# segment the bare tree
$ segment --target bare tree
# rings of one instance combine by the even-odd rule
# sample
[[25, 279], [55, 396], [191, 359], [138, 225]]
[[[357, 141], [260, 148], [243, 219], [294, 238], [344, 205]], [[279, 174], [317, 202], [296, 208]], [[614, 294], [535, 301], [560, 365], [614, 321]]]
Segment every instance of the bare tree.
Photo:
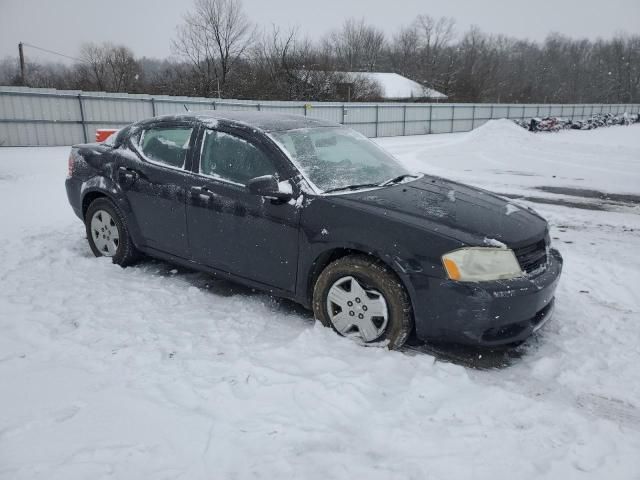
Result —
[[19, 80], [19, 64], [17, 58], [8, 56], [5, 56], [0, 62], [0, 85], [9, 85], [18, 84]]
[[178, 27], [178, 37], [173, 43], [173, 48], [177, 53], [190, 61], [194, 72], [200, 80], [200, 95], [209, 96], [215, 91], [221, 97], [221, 90], [225, 88], [227, 78], [235, 65], [243, 56], [252, 43], [255, 28], [242, 9], [242, 4], [240, 0], [195, 0], [194, 10], [185, 16], [185, 24]]
[[[124, 46], [87, 44], [83, 47], [80, 62], [74, 65], [33, 62], [29, 56], [26, 67], [30, 87], [137, 92], [177, 95], [213, 96], [222, 88], [226, 97], [258, 99], [321, 100], [375, 100], [381, 89], [365, 76], [344, 75], [340, 71], [394, 71], [448, 95], [451, 101], [590, 103], [640, 103], [640, 35], [619, 34], [610, 39], [575, 39], [552, 33], [542, 43], [486, 34], [474, 27], [459, 36], [455, 35], [453, 19], [420, 15], [408, 26], [400, 28], [388, 43], [383, 33], [363, 20], [349, 19], [316, 44], [300, 37], [297, 29], [285, 30], [275, 26], [255, 36], [255, 28], [243, 12], [240, 0], [197, 0], [180, 29], [173, 48], [182, 57], [163, 60], [138, 59]], [[15, 56], [0, 60], [0, 84], [20, 84], [19, 67]]]
[[124, 46], [117, 46], [106, 42], [100, 45], [89, 43], [81, 47], [81, 56], [82, 62], [76, 66], [77, 83], [80, 88], [97, 89], [104, 91], [119, 92], [131, 92], [136, 90], [135, 86], [140, 72], [138, 64], [131, 50]]
[[447, 17], [435, 18], [428, 15], [418, 15], [415, 20], [413, 26], [417, 34], [419, 49], [418, 62], [421, 72], [421, 80], [437, 88], [441, 88], [450, 82], [451, 69], [449, 68], [451, 63], [451, 58], [447, 58], [447, 48], [453, 39], [454, 35], [455, 21], [451, 18]]
[[351, 18], [346, 20], [340, 30], [332, 32], [324, 41], [324, 47], [334, 55], [342, 67], [351, 70], [356, 70], [373, 71], [376, 67], [377, 62], [381, 58], [385, 44], [385, 37], [383, 32], [375, 27], [365, 23], [364, 19], [358, 20]]
[[490, 37], [481, 32], [478, 27], [472, 26], [465, 34], [457, 48], [458, 52], [456, 79], [456, 89], [462, 93], [458, 93], [460, 100], [473, 102], [482, 101], [495, 85], [497, 68], [500, 60], [499, 49], [500, 37]]
[[407, 27], [402, 27], [398, 33], [393, 38], [389, 51], [390, 62], [392, 67], [403, 75], [408, 75], [414, 77], [417, 75], [419, 69], [416, 61], [419, 57], [419, 43], [420, 41], [418, 29], [413, 24]]
[[260, 42], [256, 43], [250, 53], [254, 71], [256, 88], [263, 91], [266, 98], [283, 98], [290, 99], [294, 98], [294, 86], [299, 79], [297, 73], [298, 67], [298, 50], [300, 43], [297, 38], [297, 29], [293, 28], [285, 32], [275, 25], [269, 30], [263, 31]]
[[438, 54], [442, 48], [446, 46], [453, 40], [454, 35], [455, 19], [448, 17], [441, 17], [437, 19], [425, 14], [416, 16], [414, 26], [418, 32], [420, 38], [421, 48], [424, 56], [427, 63], [431, 63], [433, 56]]
[[107, 55], [106, 48], [97, 45], [92, 43], [82, 45], [80, 55], [83, 63], [78, 66], [78, 72], [83, 81], [91, 88], [92, 83], [98, 90], [106, 91], [107, 79], [107, 64], [106, 59]]

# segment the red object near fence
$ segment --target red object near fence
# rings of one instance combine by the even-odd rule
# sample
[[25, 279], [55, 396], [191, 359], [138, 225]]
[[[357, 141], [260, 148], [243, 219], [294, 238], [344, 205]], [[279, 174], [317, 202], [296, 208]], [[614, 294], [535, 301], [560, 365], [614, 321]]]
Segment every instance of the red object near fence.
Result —
[[107, 140], [107, 138], [117, 131], [116, 129], [97, 129], [96, 132], [96, 141], [97, 143], [101, 143]]

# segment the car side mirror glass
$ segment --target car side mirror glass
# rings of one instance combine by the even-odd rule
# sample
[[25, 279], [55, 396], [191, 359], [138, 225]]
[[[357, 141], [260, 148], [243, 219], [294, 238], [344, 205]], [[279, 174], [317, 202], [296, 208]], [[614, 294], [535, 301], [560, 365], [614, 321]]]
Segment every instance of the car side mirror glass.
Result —
[[279, 182], [275, 176], [271, 175], [263, 176], [254, 178], [248, 181], [247, 186], [250, 193], [262, 196], [266, 198], [274, 199], [285, 202], [293, 198], [293, 190], [289, 181]]

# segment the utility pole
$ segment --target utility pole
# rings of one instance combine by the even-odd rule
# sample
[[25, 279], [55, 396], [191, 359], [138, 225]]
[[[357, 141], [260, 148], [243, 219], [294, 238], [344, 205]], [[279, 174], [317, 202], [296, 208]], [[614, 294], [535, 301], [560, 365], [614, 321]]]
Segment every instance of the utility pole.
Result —
[[18, 45], [19, 53], [20, 68], [21, 78], [21, 82], [22, 86], [26, 86], [25, 71], [25, 65], [23, 49], [23, 44], [21, 41]]

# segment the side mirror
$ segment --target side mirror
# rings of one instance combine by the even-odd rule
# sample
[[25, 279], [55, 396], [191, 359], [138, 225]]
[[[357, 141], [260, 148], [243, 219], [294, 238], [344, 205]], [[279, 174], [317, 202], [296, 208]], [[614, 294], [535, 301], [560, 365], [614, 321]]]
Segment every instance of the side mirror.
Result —
[[286, 202], [293, 198], [293, 191], [291, 185], [287, 182], [279, 183], [275, 176], [271, 175], [267, 175], [254, 178], [248, 181], [247, 186], [250, 193], [268, 198]]

